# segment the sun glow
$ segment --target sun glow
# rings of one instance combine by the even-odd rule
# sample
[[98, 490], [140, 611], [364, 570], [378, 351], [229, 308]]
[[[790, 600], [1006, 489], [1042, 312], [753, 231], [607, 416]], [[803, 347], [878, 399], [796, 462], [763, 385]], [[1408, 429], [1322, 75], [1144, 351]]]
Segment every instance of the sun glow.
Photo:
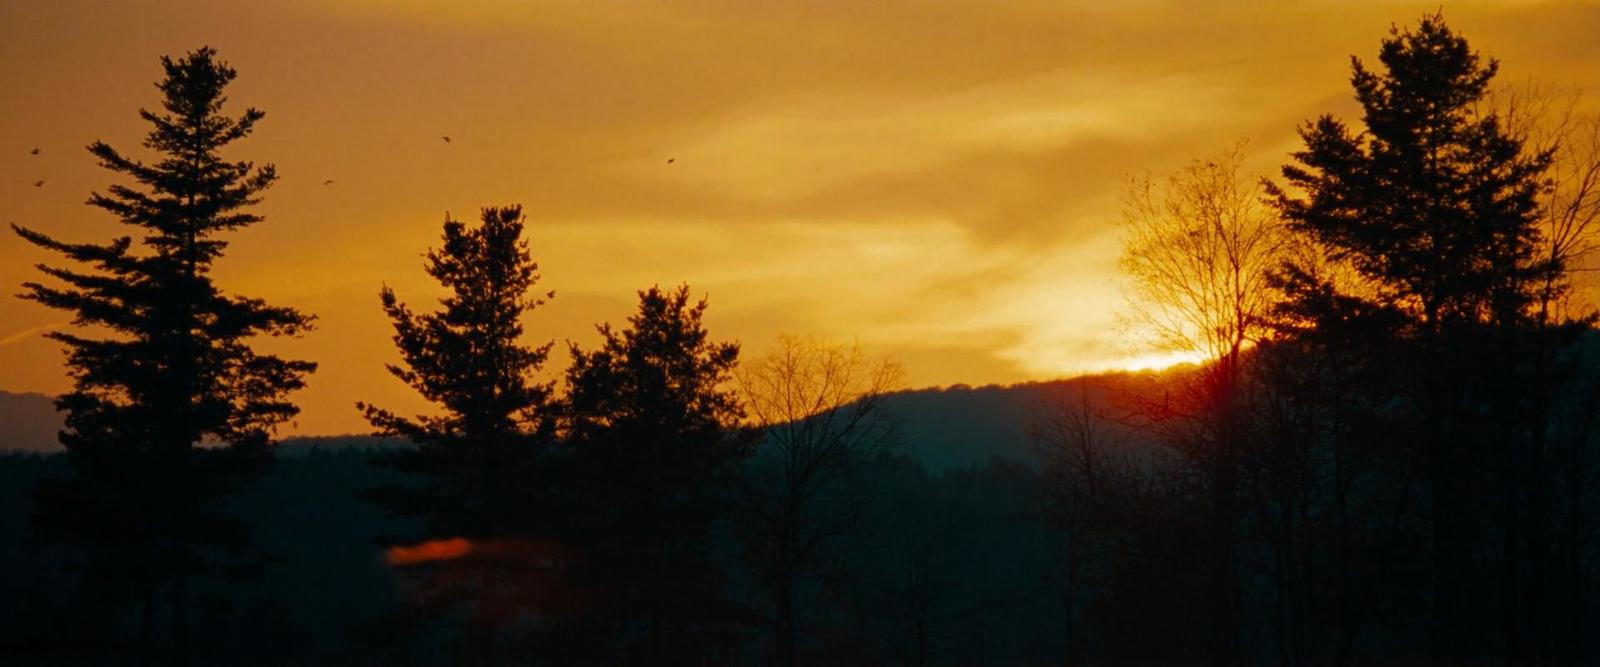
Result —
[[1159, 371], [1185, 364], [1200, 364], [1205, 360], [1201, 354], [1190, 351], [1169, 351], [1165, 352], [1151, 352], [1123, 358], [1112, 364], [1115, 369], [1132, 372]]

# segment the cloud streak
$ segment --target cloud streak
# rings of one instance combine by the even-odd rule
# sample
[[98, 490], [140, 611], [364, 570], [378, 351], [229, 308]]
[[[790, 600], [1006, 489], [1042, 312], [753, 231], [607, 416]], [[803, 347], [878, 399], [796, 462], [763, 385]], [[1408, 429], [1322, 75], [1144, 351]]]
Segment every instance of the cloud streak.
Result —
[[17, 344], [44, 333], [65, 327], [70, 323], [64, 321], [41, 325], [27, 328], [23, 330], [0, 338], [0, 347]]

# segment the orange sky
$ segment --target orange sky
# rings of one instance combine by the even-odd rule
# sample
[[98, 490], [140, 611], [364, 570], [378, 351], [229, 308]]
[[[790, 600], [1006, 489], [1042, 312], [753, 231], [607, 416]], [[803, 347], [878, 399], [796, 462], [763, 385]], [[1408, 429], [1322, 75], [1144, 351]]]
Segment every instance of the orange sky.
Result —
[[[419, 254], [436, 239], [444, 211], [471, 218], [482, 205], [524, 204], [533, 246], [555, 300], [526, 323], [535, 338], [593, 342], [592, 324], [625, 319], [641, 286], [687, 282], [711, 298], [710, 327], [757, 355], [782, 331], [850, 339], [903, 362], [911, 386], [1018, 381], [1128, 365], [1149, 352], [1117, 322], [1116, 229], [1120, 184], [1137, 170], [1163, 171], [1247, 137], [1252, 168], [1267, 174], [1295, 144], [1294, 126], [1325, 110], [1353, 117], [1347, 82], [1349, 54], [1371, 59], [1390, 22], [1412, 22], [1440, 2], [1125, 1], [1121, 2], [593, 2], [313, 0], [274, 2], [7, 1], [0, 5], [0, 217], [73, 240], [102, 240], [123, 231], [84, 199], [113, 181], [82, 148], [97, 138], [136, 154], [145, 130], [135, 110], [156, 104], [157, 57], [211, 44], [241, 73], [230, 99], [268, 111], [258, 133], [229, 156], [275, 163], [283, 177], [260, 208], [268, 221], [239, 235], [217, 273], [224, 288], [309, 310], [321, 319], [314, 335], [272, 347], [323, 364], [299, 399], [306, 409], [291, 433], [364, 431], [354, 400], [415, 411], [422, 403], [381, 369], [394, 358], [376, 292], [385, 281], [418, 306], [437, 293], [421, 271]], [[1503, 60], [1503, 78], [1537, 78], [1600, 93], [1600, 3], [1520, 1], [1445, 3], [1446, 17], [1482, 50]], [[62, 314], [11, 297], [0, 297], [0, 390], [58, 392], [67, 386], [55, 344], [37, 335], [63, 321]], [[0, 234], [0, 286], [17, 286], [46, 255]]]

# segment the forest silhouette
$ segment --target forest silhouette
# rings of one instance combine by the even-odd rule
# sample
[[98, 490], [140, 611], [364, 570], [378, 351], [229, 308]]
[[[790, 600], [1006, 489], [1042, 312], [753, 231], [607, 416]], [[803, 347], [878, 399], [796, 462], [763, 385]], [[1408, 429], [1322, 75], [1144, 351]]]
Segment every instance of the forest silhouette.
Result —
[[[46, 334], [64, 347], [73, 389], [55, 398], [64, 454], [1, 456], [0, 662], [48, 665], [978, 665], [1576, 665], [1600, 663], [1600, 364], [1595, 313], [1576, 282], [1600, 229], [1600, 117], [1546, 89], [1500, 86], [1497, 67], [1435, 13], [1381, 38], [1375, 62], [1352, 57], [1350, 82], [1360, 116], [1310, 118], [1276, 175], [1246, 174], [1241, 143], [1166, 174], [1133, 177], [1124, 195], [1120, 268], [1130, 287], [1125, 319], [1165, 348], [1203, 360], [1157, 373], [1111, 374], [1009, 389], [904, 391], [899, 364], [832, 341], [788, 335], [757, 359], [706, 328], [707, 302], [686, 285], [644, 287], [626, 324], [599, 324], [593, 348], [569, 343], [565, 369], [547, 368], [555, 342], [541, 337], [542, 278], [521, 205], [485, 206], [475, 222], [447, 217], [421, 267], [445, 296], [423, 308], [376, 284], [398, 360], [386, 370], [433, 406], [412, 416], [351, 396], [371, 436], [280, 443], [275, 432], [299, 412], [293, 398], [318, 366], [258, 350], [262, 338], [316, 336], [312, 314], [227, 291], [212, 278], [234, 231], [268, 222], [252, 211], [278, 176], [273, 166], [226, 159], [266, 115], [224, 109], [236, 72], [210, 47], [163, 59], [159, 111], [140, 110], [152, 163], [95, 141], [91, 156], [121, 179], [87, 201], [127, 227], [109, 242], [83, 244], [13, 224], [16, 235], [56, 256], [18, 296], [66, 313], [75, 327]], [[1029, 445], [934, 465], [933, 443], [968, 437], [972, 418], [955, 401], [1011, 401], [1000, 414]]]

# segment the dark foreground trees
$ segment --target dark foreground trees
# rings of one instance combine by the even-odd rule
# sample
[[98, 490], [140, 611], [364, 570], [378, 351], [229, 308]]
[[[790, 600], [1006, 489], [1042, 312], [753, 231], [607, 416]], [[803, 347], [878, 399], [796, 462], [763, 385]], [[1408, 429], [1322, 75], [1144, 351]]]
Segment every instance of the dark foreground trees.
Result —
[[1153, 332], [1159, 344], [1200, 357], [1204, 364], [1197, 373], [1172, 377], [1168, 398], [1141, 411], [1161, 440], [1191, 462], [1206, 496], [1208, 530], [1205, 534], [1207, 623], [1211, 664], [1232, 664], [1240, 661], [1241, 593], [1235, 553], [1245, 438], [1243, 380], [1245, 351], [1265, 337], [1273, 302], [1270, 275], [1284, 259], [1286, 242], [1281, 224], [1261, 202], [1256, 184], [1241, 175], [1241, 146], [1203, 161], [1197, 160], [1159, 183], [1151, 179], [1136, 181], [1127, 198], [1124, 213], [1125, 248], [1120, 263], [1132, 286], [1134, 321]]
[[410, 564], [424, 605], [440, 612], [469, 607], [467, 628], [457, 646], [458, 662], [493, 665], [499, 652], [497, 633], [528, 599], [531, 591], [517, 590], [548, 579], [542, 575], [531, 537], [550, 530], [546, 470], [555, 431], [550, 385], [536, 379], [552, 344], [533, 346], [524, 343], [522, 317], [545, 302], [530, 292], [540, 277], [523, 236], [524, 220], [520, 207], [485, 208], [477, 226], [446, 218], [442, 246], [427, 253], [425, 270], [450, 292], [438, 313], [415, 314], [386, 287], [381, 293], [383, 307], [393, 324], [403, 365], [390, 366], [389, 371], [439, 408], [438, 414], [407, 417], [368, 404], [357, 404], [380, 435], [401, 437], [416, 446], [385, 453], [375, 462], [421, 479], [419, 484], [399, 484], [368, 490], [365, 495], [395, 516], [417, 519], [426, 545], [464, 544], [468, 552], [454, 557]]
[[[1360, 124], [1317, 119], [1268, 199], [1240, 175], [1235, 152], [1133, 190], [1125, 268], [1140, 289], [1144, 325], [1207, 363], [1161, 375], [1074, 379], [1036, 423], [1037, 468], [994, 459], [1008, 434], [966, 428], [1007, 408], [978, 397], [1041, 391], [1039, 386], [885, 393], [893, 375], [850, 350], [791, 342], [737, 374], [738, 345], [715, 342], [687, 289], [644, 291], [626, 329], [601, 328], [598, 348], [573, 347], [563, 397], [539, 377], [550, 347], [522, 342], [537, 277], [518, 208], [485, 210], [480, 225], [449, 221], [426, 269], [450, 292], [438, 312], [417, 314], [383, 291], [402, 361], [390, 370], [438, 408], [414, 419], [362, 405], [378, 432], [410, 441], [382, 451], [383, 471], [345, 463], [331, 481], [238, 501], [305, 554], [299, 565], [344, 559], [297, 605], [367, 604], [345, 616], [393, 620], [345, 634], [265, 600], [218, 636], [254, 638], [241, 653], [320, 632], [331, 664], [424, 661], [447, 633], [454, 663], [615, 664], [1038, 664], [1064, 657], [1073, 664], [1592, 664], [1600, 653], [1595, 600], [1600, 580], [1600, 345], [1575, 296], [1573, 268], [1595, 244], [1598, 125], [1545, 128], [1485, 98], [1496, 69], [1434, 15], [1384, 41], [1377, 67], [1354, 67]], [[216, 156], [261, 117], [223, 118], [217, 106], [232, 72], [203, 50], [169, 66], [167, 115], [147, 114], [162, 162], [145, 166], [97, 144], [100, 160], [139, 183], [92, 199], [145, 235], [102, 245], [64, 243], [23, 228], [18, 233], [82, 266], [45, 269], [57, 285], [29, 284], [25, 297], [70, 311], [95, 334], [63, 334], [78, 386], [62, 399], [73, 478], [40, 487], [37, 525], [49, 536], [85, 548], [86, 561], [0, 547], [0, 592], [25, 601], [5, 607], [6, 644], [49, 625], [34, 609], [77, 596], [59, 627], [91, 639], [139, 635], [135, 658], [186, 660], [199, 575], [232, 570], [250, 554], [243, 524], [225, 517], [226, 494], [263, 464], [272, 427], [295, 413], [283, 398], [313, 367], [251, 352], [249, 335], [295, 335], [309, 325], [300, 313], [221, 293], [208, 279], [225, 231], [257, 221], [246, 209], [273, 174]], [[384, 565], [356, 543], [390, 525], [335, 505], [353, 489], [392, 480], [364, 495], [412, 524]], [[903, 457], [884, 452], [892, 413], [924, 428]], [[207, 657], [209, 662], [315, 659], [300, 649]], [[85, 563], [84, 597], [52, 585]], [[411, 606], [386, 606], [393, 569]], [[315, 452], [290, 468], [321, 469]], [[953, 448], [973, 458], [937, 463]]]
[[[1149, 439], [1178, 443], [1183, 456], [1115, 466], [1117, 449], [1100, 445], [1093, 425], [1119, 421], [1068, 409], [1041, 423], [1053, 496], [1072, 500], [1052, 506], [1069, 539], [1065, 578], [1082, 599], [1068, 601], [1068, 610], [1100, 606], [1099, 619], [1144, 619], [1194, 603], [1184, 570], [1200, 567], [1205, 614], [1191, 621], [1229, 633], [1200, 642], [1175, 632], [1126, 643], [1115, 626], [1074, 648], [1085, 658], [1188, 660], [1205, 650], [1214, 665], [1272, 659], [1282, 664], [1542, 664], [1583, 661], [1595, 648], [1568, 618], [1592, 618], [1595, 556], [1594, 318], [1570, 300], [1574, 263], [1593, 245], [1592, 169], [1582, 145], [1547, 139], [1487, 97], [1497, 69], [1434, 14], [1384, 40], [1374, 69], [1354, 61], [1352, 83], [1363, 114], [1355, 129], [1328, 115], [1308, 124], [1280, 182], [1265, 185], [1281, 229], [1280, 253], [1211, 252], [1213, 237], [1244, 219], [1215, 197], [1175, 198], [1176, 204], [1135, 208], [1156, 232], [1132, 236], [1125, 262], [1156, 329], [1225, 341], [1195, 370], [1169, 374], [1158, 392], [1138, 396], [1124, 413], [1168, 419], [1134, 421]], [[1210, 527], [1189, 537], [1189, 548], [1210, 558], [1177, 553], [1146, 528], [1153, 520], [1169, 538], [1190, 523]], [[1553, 135], [1582, 141], [1585, 135], [1559, 125]], [[1142, 569], [1133, 565], [1155, 558], [1169, 565]]]
[[[1526, 145], [1485, 100], [1498, 63], [1484, 60], [1436, 15], [1411, 30], [1396, 30], [1381, 48], [1379, 72], [1354, 62], [1352, 82], [1363, 112], [1361, 133], [1326, 115], [1301, 131], [1306, 146], [1283, 171], [1290, 190], [1276, 190], [1276, 201], [1290, 225], [1371, 286], [1352, 305], [1391, 315], [1388, 335], [1362, 344], [1401, 347], [1407, 365], [1392, 377], [1399, 407], [1413, 419], [1417, 460], [1421, 466], [1418, 503], [1428, 540], [1430, 650], [1437, 664], [1459, 664], [1485, 655], [1547, 657], [1545, 604], [1529, 604], [1525, 597], [1546, 598], [1547, 537], [1545, 490], [1550, 481], [1543, 433], [1552, 415], [1545, 402], [1528, 399], [1547, 395], [1544, 385], [1557, 379], [1552, 356], [1535, 352], [1569, 347], [1582, 323], [1551, 321], [1539, 308], [1562, 288], [1563, 257], [1546, 253], [1539, 208], [1552, 151]], [[1321, 297], [1313, 281], [1288, 282], [1290, 300]]]
[[746, 364], [737, 375], [745, 405], [760, 438], [732, 501], [733, 529], [765, 592], [776, 665], [791, 667], [799, 663], [801, 610], [806, 607], [807, 584], [828, 579], [837, 543], [853, 534], [864, 522], [874, 494], [864, 475], [867, 466], [884, 454], [893, 442], [894, 422], [882, 409], [883, 396], [895, 387], [900, 372], [895, 363], [870, 361], [858, 348], [785, 336], [771, 354]]
[[371, 405], [358, 405], [381, 435], [401, 437], [409, 443], [378, 456], [376, 463], [409, 475], [411, 479], [362, 493], [395, 516], [415, 519], [420, 533], [393, 541], [388, 560], [409, 575], [407, 605], [436, 619], [461, 619], [463, 630], [453, 633], [455, 663], [476, 664], [531, 658], [545, 664], [699, 664], [730, 653], [744, 621], [711, 559], [713, 523], [723, 517], [735, 475], [751, 440], [732, 382], [739, 346], [712, 341], [702, 322], [707, 303], [690, 301], [688, 289], [641, 291], [638, 312], [623, 331], [600, 325], [601, 346], [589, 352], [573, 345], [563, 397], [537, 378], [551, 347], [523, 344], [523, 318], [544, 301], [529, 294], [540, 277], [526, 247], [520, 208], [485, 209], [479, 226], [446, 220], [442, 247], [428, 252], [426, 270], [450, 291], [438, 313], [415, 314], [387, 288], [381, 294], [403, 362], [389, 370], [439, 407], [437, 413], [407, 418]]
[[745, 414], [731, 384], [740, 346], [713, 341], [703, 324], [706, 301], [691, 302], [687, 285], [667, 292], [655, 287], [639, 292], [639, 309], [621, 332], [601, 324], [602, 345], [588, 352], [574, 345], [567, 375], [566, 436], [572, 462], [573, 539], [584, 560], [578, 579], [603, 600], [594, 616], [603, 624], [609, 655], [603, 662], [661, 665], [728, 661], [742, 618], [725, 593], [726, 574], [714, 568], [710, 555], [712, 525], [722, 516], [733, 475], [749, 450], [750, 434], [740, 424]]
[[139, 112], [152, 127], [144, 143], [160, 157], [149, 164], [96, 141], [89, 149], [105, 168], [132, 180], [91, 196], [89, 203], [116, 216], [132, 233], [104, 244], [64, 242], [28, 228], [13, 227], [27, 241], [63, 255], [69, 266], [40, 266], [57, 284], [27, 283], [22, 297], [69, 312], [84, 331], [47, 334], [65, 345], [74, 389], [56, 400], [67, 419], [60, 440], [67, 450], [74, 476], [38, 489], [36, 524], [45, 537], [86, 549], [91, 600], [81, 620], [93, 626], [94, 641], [118, 642], [129, 601], [138, 609], [136, 656], [147, 665], [163, 655], [175, 665], [189, 662], [193, 581], [200, 576], [237, 573], [256, 558], [247, 527], [227, 516], [223, 499], [270, 463], [272, 430], [299, 411], [284, 396], [299, 387], [316, 364], [257, 353], [250, 347], [253, 336], [295, 336], [310, 329], [311, 318], [298, 311], [227, 293], [212, 281], [211, 270], [228, 245], [222, 236], [263, 220], [249, 209], [277, 178], [273, 167], [224, 160], [222, 150], [250, 134], [265, 114], [252, 108], [235, 118], [223, 114], [224, 92], [237, 74], [208, 47], [177, 59], [163, 58], [162, 110]]

